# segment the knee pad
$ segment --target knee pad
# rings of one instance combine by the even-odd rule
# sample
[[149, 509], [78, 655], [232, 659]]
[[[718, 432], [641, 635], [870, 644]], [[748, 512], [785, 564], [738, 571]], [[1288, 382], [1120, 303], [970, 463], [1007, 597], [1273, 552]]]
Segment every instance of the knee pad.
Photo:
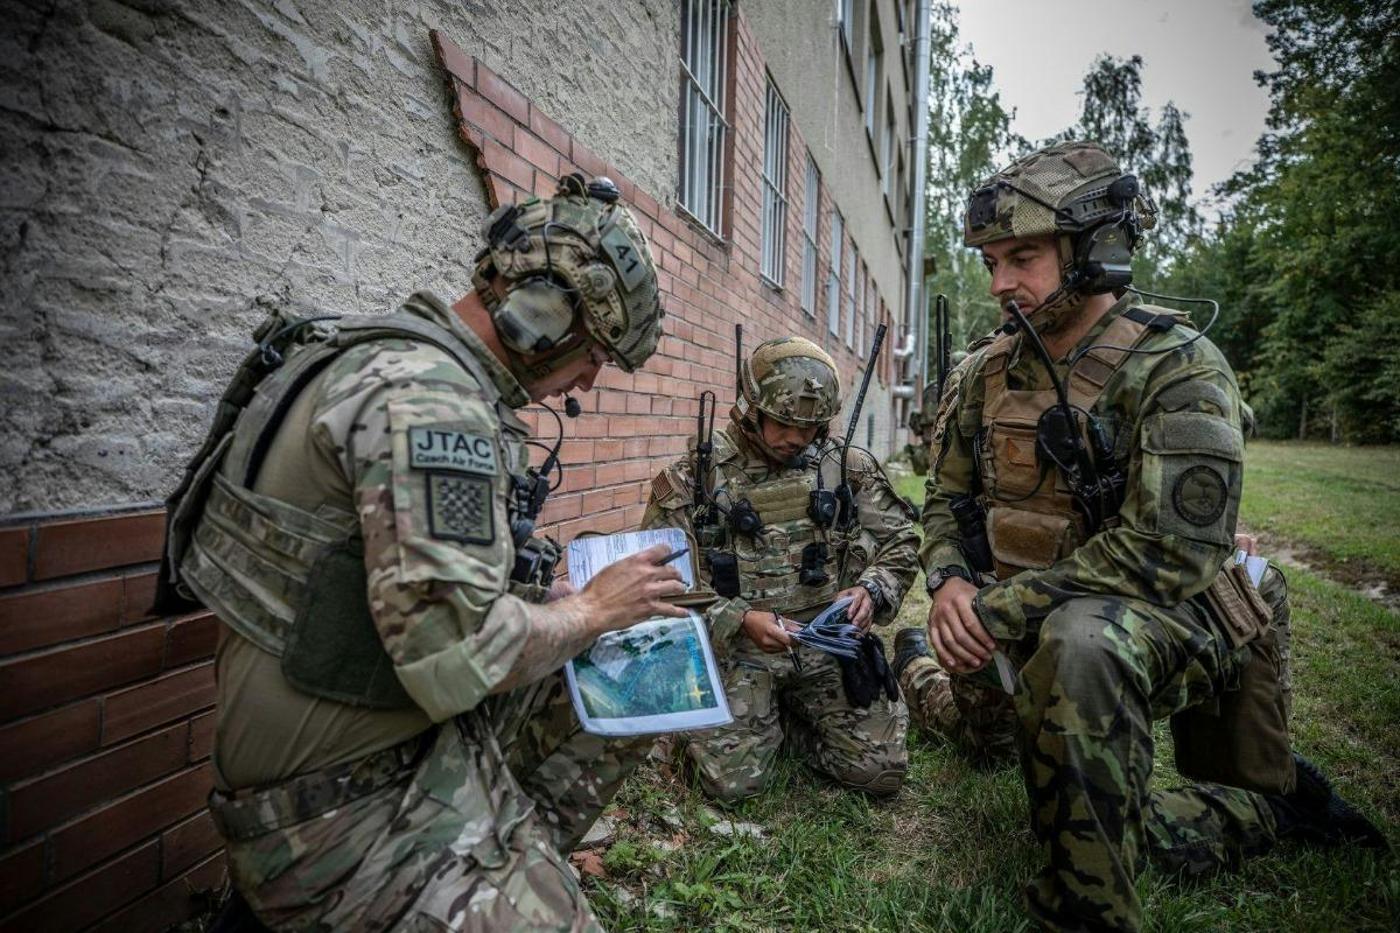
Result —
[[876, 797], [887, 797], [896, 794], [902, 786], [907, 770], [903, 768], [892, 768], [879, 771], [873, 776], [862, 781], [858, 780], [843, 779], [841, 783], [848, 787], [862, 791]]

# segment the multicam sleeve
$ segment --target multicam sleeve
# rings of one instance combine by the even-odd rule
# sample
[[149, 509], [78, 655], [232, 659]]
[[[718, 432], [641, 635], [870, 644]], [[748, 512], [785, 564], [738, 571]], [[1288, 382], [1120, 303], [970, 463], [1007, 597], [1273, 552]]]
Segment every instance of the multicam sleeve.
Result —
[[[653, 482], [641, 525], [642, 530], [664, 527], [681, 528], [694, 548], [698, 547], [691, 521], [691, 486], [693, 475], [692, 468], [688, 459], [683, 459], [658, 473]], [[737, 633], [749, 604], [741, 598], [721, 598], [706, 608], [705, 617], [714, 651], [721, 657], [727, 655], [730, 642]], [[706, 574], [704, 562], [697, 553], [696, 565], [702, 575]]]
[[352, 351], [335, 363], [313, 428], [320, 442], [335, 454], [351, 488], [363, 535], [370, 607], [381, 638], [406, 691], [436, 722], [473, 708], [505, 678], [526, 640], [530, 620], [524, 602], [505, 593], [512, 554], [505, 509], [508, 481], [497, 417], [475, 380], [437, 348], [395, 340]]
[[1159, 363], [1143, 396], [1133, 430], [1125, 497], [1117, 526], [1101, 532], [1044, 571], [1028, 570], [981, 590], [974, 605], [989, 633], [998, 639], [1017, 639], [1037, 628], [1041, 620], [1064, 601], [1083, 595], [1113, 595], [1139, 599], [1160, 606], [1174, 606], [1207, 588], [1231, 551], [1241, 489], [1243, 452], [1238, 391], [1227, 365], [1212, 346], [1204, 344]]
[[894, 618], [918, 572], [918, 537], [913, 525], [913, 510], [895, 491], [884, 471], [873, 459], [863, 452], [852, 452], [850, 465], [855, 481], [858, 520], [862, 531], [873, 540], [873, 549], [858, 581], [873, 583], [884, 599], [876, 621], [883, 625]]

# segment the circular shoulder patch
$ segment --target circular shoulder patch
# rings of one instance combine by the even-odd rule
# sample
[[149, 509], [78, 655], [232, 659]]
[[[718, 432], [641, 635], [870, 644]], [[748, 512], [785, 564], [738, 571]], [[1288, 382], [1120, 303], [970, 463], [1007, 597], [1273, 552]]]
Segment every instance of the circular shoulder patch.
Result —
[[1184, 471], [1178, 478], [1173, 489], [1173, 502], [1178, 514], [1194, 525], [1203, 526], [1211, 525], [1221, 517], [1227, 505], [1228, 489], [1225, 479], [1213, 468], [1203, 465], [1196, 465]]

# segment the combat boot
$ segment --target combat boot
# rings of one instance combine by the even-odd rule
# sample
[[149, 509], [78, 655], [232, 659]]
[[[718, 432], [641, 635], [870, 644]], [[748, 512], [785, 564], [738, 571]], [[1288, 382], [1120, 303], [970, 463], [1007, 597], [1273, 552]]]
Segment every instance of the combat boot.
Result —
[[1388, 851], [1389, 845], [1380, 830], [1358, 810], [1338, 795], [1318, 766], [1295, 752], [1293, 756], [1297, 780], [1295, 790], [1287, 795], [1268, 795], [1266, 799], [1275, 815], [1278, 839], [1293, 839], [1319, 846], [1351, 845]]
[[905, 628], [896, 633], [894, 642], [895, 654], [892, 666], [893, 673], [896, 679], [902, 676], [904, 669], [916, 658], [930, 656], [925, 632], [918, 628]]

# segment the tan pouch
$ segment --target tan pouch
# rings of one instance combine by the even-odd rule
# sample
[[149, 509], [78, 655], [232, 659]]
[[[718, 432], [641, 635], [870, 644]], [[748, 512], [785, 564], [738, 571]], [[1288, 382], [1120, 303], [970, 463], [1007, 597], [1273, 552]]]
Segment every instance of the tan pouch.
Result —
[[1236, 649], [1253, 641], [1269, 630], [1272, 617], [1268, 604], [1249, 579], [1244, 565], [1231, 564], [1219, 572], [1211, 585], [1203, 594], [1205, 602], [1219, 630], [1229, 638]]
[[1070, 516], [1048, 514], [995, 505], [989, 512], [987, 522], [988, 539], [998, 580], [1006, 580], [1023, 569], [1047, 569], [1064, 553], [1068, 552], [1074, 532]]

